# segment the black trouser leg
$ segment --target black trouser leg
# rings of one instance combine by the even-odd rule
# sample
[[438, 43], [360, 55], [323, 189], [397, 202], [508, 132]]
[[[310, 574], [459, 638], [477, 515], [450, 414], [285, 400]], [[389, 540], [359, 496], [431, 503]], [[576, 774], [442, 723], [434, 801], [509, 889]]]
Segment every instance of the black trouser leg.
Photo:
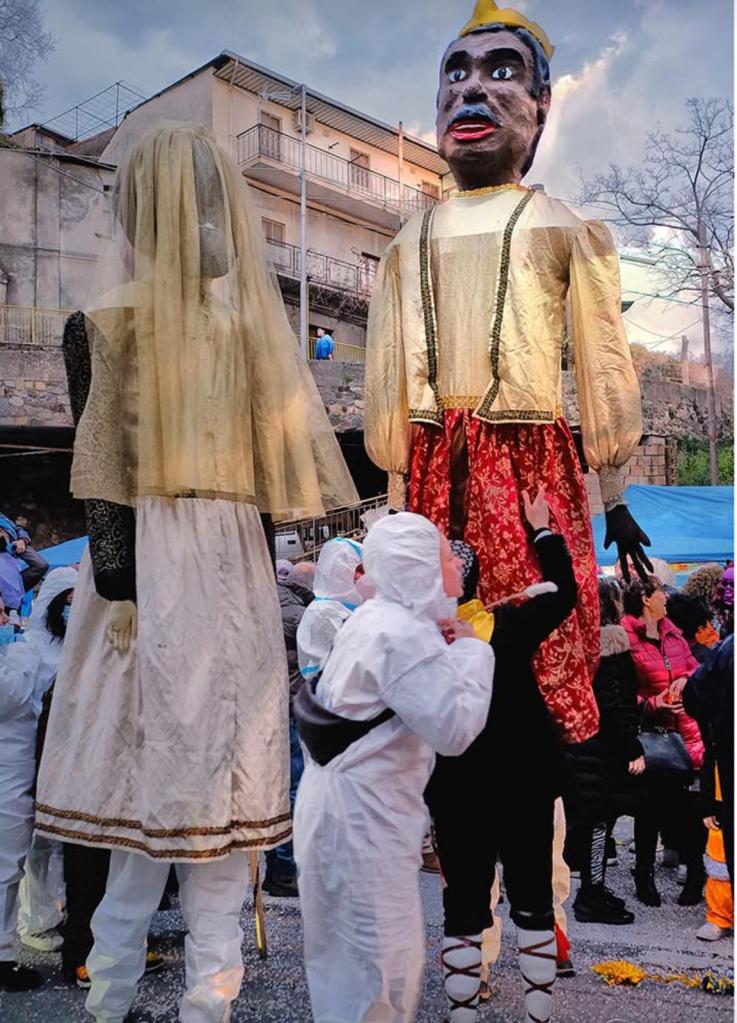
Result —
[[64, 944], [62, 950], [62, 969], [70, 979], [76, 968], [84, 964], [93, 944], [91, 928], [91, 919], [105, 893], [111, 852], [105, 849], [94, 848], [68, 843], [63, 844], [67, 918], [64, 928]]
[[29, 566], [21, 572], [21, 577], [26, 592], [32, 589], [45, 575], [49, 568], [48, 563], [33, 547], [27, 546], [21, 558]]
[[474, 819], [477, 803], [474, 797], [473, 806], [462, 807], [462, 801], [440, 800], [433, 805], [435, 837], [445, 885], [443, 892], [444, 918], [444, 932], [446, 936], [461, 936], [476, 935], [492, 925], [490, 905], [491, 889], [494, 879], [497, 854], [496, 838], [489, 829], [469, 830], [469, 822]]
[[552, 855], [554, 824], [554, 798], [542, 796], [537, 792], [516, 790], [514, 799], [499, 809], [497, 820], [500, 831], [500, 856], [504, 869], [505, 888], [510, 902], [510, 916], [518, 926], [530, 930], [544, 930], [553, 928]]

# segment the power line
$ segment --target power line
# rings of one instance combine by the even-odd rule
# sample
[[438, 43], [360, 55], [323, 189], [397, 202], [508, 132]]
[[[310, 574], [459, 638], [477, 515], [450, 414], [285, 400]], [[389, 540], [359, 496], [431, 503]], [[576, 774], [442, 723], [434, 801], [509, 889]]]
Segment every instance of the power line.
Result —
[[623, 315], [629, 325], [639, 330], [643, 330], [660, 338], [664, 341], [672, 339], [682, 334], [692, 327], [697, 325], [701, 322], [700, 318], [695, 320], [686, 326], [680, 328], [672, 334], [667, 336], [635, 322], [627, 318], [626, 314]]
[[[25, 149], [4, 143], [0, 136], [0, 148], [24, 156], [37, 162], [46, 169], [58, 174], [71, 180], [78, 184], [95, 191], [102, 195], [106, 194], [104, 189], [97, 186], [83, 179], [70, 174], [64, 171], [50, 163], [47, 158], [43, 158]], [[49, 153], [53, 157], [60, 158], [60, 154]]]

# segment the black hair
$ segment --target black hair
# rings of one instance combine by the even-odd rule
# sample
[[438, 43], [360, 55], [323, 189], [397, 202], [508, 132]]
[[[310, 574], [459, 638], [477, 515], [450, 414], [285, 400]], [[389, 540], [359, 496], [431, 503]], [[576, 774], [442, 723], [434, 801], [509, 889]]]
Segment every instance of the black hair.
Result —
[[549, 61], [539, 41], [526, 29], [522, 27], [513, 27], [500, 23], [492, 23], [473, 29], [468, 35], [475, 35], [488, 32], [507, 31], [514, 35], [527, 46], [533, 56], [533, 79], [531, 93], [536, 100], [542, 91], [551, 89], [551, 78]]
[[46, 613], [45, 623], [47, 629], [55, 639], [62, 641], [66, 634], [66, 624], [63, 617], [64, 608], [67, 604], [67, 598], [74, 588], [68, 588], [55, 596], [49, 603]]
[[644, 603], [643, 598], [652, 596], [655, 592], [662, 589], [660, 581], [653, 575], [648, 575], [644, 581], [637, 577], [631, 579], [624, 589], [623, 602], [625, 613], [638, 618], [642, 617], [644, 609]]
[[598, 588], [600, 604], [600, 626], [619, 624], [621, 620], [622, 610], [622, 590], [616, 578], [609, 576], [598, 576]]
[[667, 598], [667, 615], [681, 631], [687, 640], [693, 640], [697, 631], [708, 623], [710, 619], [709, 609], [701, 599], [678, 590]]

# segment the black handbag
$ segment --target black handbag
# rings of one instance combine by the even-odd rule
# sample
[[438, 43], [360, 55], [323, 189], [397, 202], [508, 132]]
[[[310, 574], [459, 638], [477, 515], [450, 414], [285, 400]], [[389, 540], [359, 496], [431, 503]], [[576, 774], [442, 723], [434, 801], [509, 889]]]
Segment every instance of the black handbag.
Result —
[[649, 730], [640, 730], [639, 737], [645, 762], [645, 775], [650, 776], [656, 775], [660, 776], [669, 775], [675, 780], [677, 778], [685, 784], [690, 783], [694, 773], [691, 761], [683, 739], [679, 733], [660, 728]]

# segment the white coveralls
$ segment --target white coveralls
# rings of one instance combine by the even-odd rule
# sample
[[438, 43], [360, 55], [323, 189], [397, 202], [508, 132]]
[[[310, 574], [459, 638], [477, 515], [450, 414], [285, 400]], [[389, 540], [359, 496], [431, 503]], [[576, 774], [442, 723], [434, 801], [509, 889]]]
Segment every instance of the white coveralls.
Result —
[[46, 627], [46, 613], [50, 602], [59, 594], [75, 586], [78, 572], [71, 568], [58, 568], [47, 575], [36, 598], [27, 630], [17, 642], [0, 647], [0, 961], [13, 961], [19, 905], [18, 892], [24, 865], [32, 874], [28, 889], [32, 898], [25, 914], [25, 929], [34, 933], [49, 929], [60, 922], [58, 879], [53, 891], [45, 884], [53, 848], [58, 843], [42, 842], [32, 860], [25, 863], [30, 851], [33, 831], [33, 789], [36, 767], [35, 759], [37, 722], [43, 695], [54, 679], [64, 643], [53, 637]]
[[301, 675], [308, 681], [321, 671], [331, 650], [336, 636], [344, 623], [358, 606], [363, 603], [363, 597], [356, 587], [355, 573], [362, 560], [362, 549], [360, 544], [347, 538], [337, 538], [325, 544], [317, 561], [313, 588], [314, 599], [307, 608], [300, 622], [297, 633], [298, 658]]
[[418, 876], [422, 839], [429, 821], [422, 795], [434, 765], [434, 751], [453, 756], [464, 751], [486, 723], [492, 691], [493, 654], [489, 645], [475, 639], [462, 639], [448, 646], [436, 622], [455, 616], [455, 601], [445, 597], [440, 572], [439, 533], [427, 519], [403, 512], [383, 519], [371, 530], [364, 545], [364, 564], [378, 594], [352, 615], [338, 635], [315, 692], [320, 702], [333, 712], [357, 720], [369, 720], [391, 707], [397, 715], [376, 727], [323, 768], [308, 760], [295, 803], [294, 841], [304, 927], [305, 962], [315, 1023], [411, 1023], [419, 998], [424, 959], [424, 935]]

